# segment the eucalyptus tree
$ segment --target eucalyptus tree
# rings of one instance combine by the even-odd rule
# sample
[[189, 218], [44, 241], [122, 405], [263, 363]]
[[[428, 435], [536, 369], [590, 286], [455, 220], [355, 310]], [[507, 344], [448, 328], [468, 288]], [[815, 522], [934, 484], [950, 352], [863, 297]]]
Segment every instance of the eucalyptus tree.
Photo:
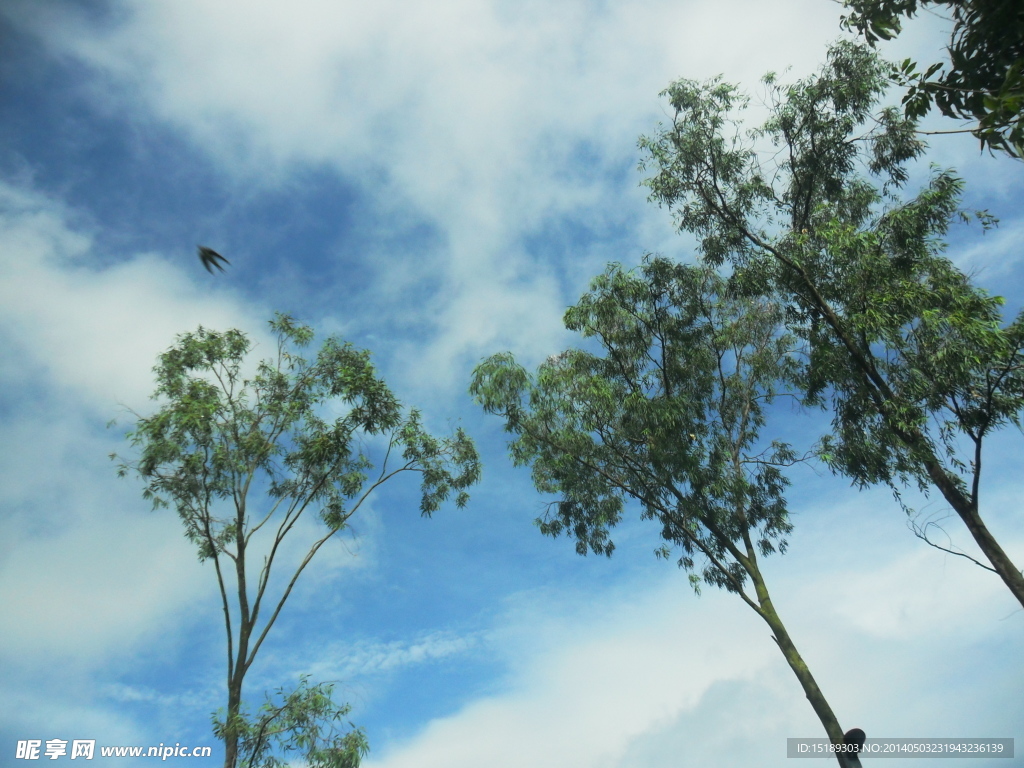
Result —
[[[513, 437], [509, 450], [516, 465], [530, 466], [536, 490], [557, 496], [538, 523], [542, 533], [556, 537], [563, 532], [575, 539], [577, 552], [612, 555], [611, 529], [621, 521], [627, 502], [634, 502], [643, 518], [658, 522], [664, 544], [655, 553], [669, 558], [674, 547], [695, 591], [706, 583], [736, 594], [766, 622], [831, 741], [841, 749], [845, 739], [842, 728], [775, 609], [759, 565], [759, 558], [786, 549], [786, 536], [792, 529], [783, 492], [788, 483], [782, 469], [804, 459], [785, 442], [760, 440], [767, 405], [798, 372], [793, 353], [796, 339], [781, 330], [784, 307], [768, 299], [738, 295], [716, 271], [648, 256], [637, 274], [614, 264], [592, 282], [591, 291], [565, 313], [565, 327], [578, 332], [595, 351], [571, 349], [549, 358], [531, 375], [507, 353], [489, 357], [474, 370], [470, 391], [487, 412], [501, 416]], [[841, 765], [859, 766], [855, 758], [838, 757]]]
[[[804, 342], [807, 355], [799, 381], [805, 403], [831, 406], [834, 426], [823, 442], [823, 458], [859, 486], [887, 483], [897, 496], [910, 483], [925, 493], [937, 490], [962, 521], [992, 569], [1024, 606], [1024, 577], [980, 516], [983, 443], [996, 429], [1019, 421], [1024, 399], [1024, 314], [1006, 324], [1002, 316], [1003, 299], [980, 289], [943, 254], [945, 236], [952, 222], [973, 217], [959, 208], [963, 184], [952, 171], [935, 169], [915, 196], [900, 197], [912, 162], [925, 151], [910, 121], [896, 107], [878, 108], [887, 85], [886, 64], [866, 47], [842, 42], [830, 49], [827, 63], [817, 75], [785, 87], [766, 75], [768, 118], [761, 126], [744, 131], [739, 120], [749, 100], [720, 78], [704, 83], [680, 79], [665, 91], [675, 112], [672, 122], [641, 142], [652, 200], [672, 210], [679, 230], [696, 234], [700, 258], [709, 265], [728, 265], [742, 290], [774, 296], [786, 306], [788, 327]], [[995, 222], [985, 211], [976, 214], [985, 228]]]
[[[140, 416], [127, 436], [137, 455], [120, 461], [119, 474], [136, 473], [144, 482], [143, 496], [157, 508], [174, 506], [201, 560], [213, 562], [227, 638], [227, 710], [214, 729], [225, 744], [225, 768], [233, 768], [239, 759], [239, 738], [258, 744], [246, 761], [248, 765], [273, 765], [264, 742], [249, 737], [271, 726], [264, 713], [254, 725], [242, 715], [243, 680], [301, 575], [320, 549], [342, 531], [375, 490], [402, 473], [418, 474], [421, 484], [420, 512], [428, 517], [453, 495], [458, 508], [468, 503], [468, 488], [479, 479], [480, 467], [474, 444], [460, 428], [442, 439], [426, 433], [417, 409], [405, 410], [371, 364], [369, 353], [333, 338], [326, 339], [312, 362], [296, 352], [312, 343], [313, 330], [280, 313], [269, 323], [277, 338], [276, 356], [259, 362], [251, 379], [243, 377], [242, 369], [252, 344], [241, 330], [218, 332], [202, 328], [180, 336], [154, 369], [157, 385], [153, 398], [163, 402], [151, 416]], [[304, 681], [277, 716], [285, 719], [274, 732], [294, 734], [304, 746], [316, 741], [321, 766], [357, 766], [366, 742], [355, 732], [322, 745], [309, 730], [308, 723], [335, 720], [341, 710], [324, 706], [323, 689], [307, 687]], [[299, 522], [312, 516], [320, 529], [303, 545], [304, 557], [290, 564], [275, 588], [270, 576], [281, 566], [284, 539], [301, 537], [312, 528]], [[378, 465], [368, 456], [379, 448]], [[306, 730], [296, 735], [296, 722]]]
[[903, 101], [907, 115], [917, 117], [925, 114], [935, 105], [944, 116], [976, 122], [974, 128], [938, 132], [943, 133], [970, 132], [978, 138], [982, 147], [999, 150], [1019, 159], [1024, 159], [1024, 5], [1013, 0], [843, 0], [844, 7], [852, 11], [841, 20], [844, 28], [856, 30], [870, 45], [896, 37], [902, 30], [902, 17], [911, 18], [919, 11], [951, 12], [952, 28], [948, 47], [949, 61], [932, 63], [923, 71], [917, 70], [917, 63], [908, 58], [892, 69], [892, 80], [907, 88]]

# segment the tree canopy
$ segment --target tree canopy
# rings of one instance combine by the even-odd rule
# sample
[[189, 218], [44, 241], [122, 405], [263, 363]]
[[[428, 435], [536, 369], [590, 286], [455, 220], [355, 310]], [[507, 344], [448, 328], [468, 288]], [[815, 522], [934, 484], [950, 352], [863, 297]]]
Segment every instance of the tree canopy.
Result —
[[[1024, 315], [1003, 326], [1000, 299], [980, 290], [943, 253], [944, 237], [954, 220], [972, 218], [959, 208], [962, 182], [950, 171], [934, 170], [918, 194], [903, 199], [898, 194], [908, 178], [908, 163], [924, 151], [912, 121], [891, 107], [874, 113], [886, 85], [886, 64], [867, 48], [846, 42], [834, 46], [821, 73], [787, 87], [766, 76], [770, 115], [761, 126], [745, 131], [738, 124], [747, 100], [736, 88], [717, 79], [704, 84], [680, 79], [665, 92], [675, 112], [672, 124], [641, 140], [652, 200], [672, 209], [679, 229], [697, 235], [701, 258], [710, 265], [729, 265], [738, 290], [773, 295], [787, 306], [787, 326], [806, 343], [800, 383], [806, 404], [831, 405], [834, 427], [822, 446], [830, 466], [862, 486], [882, 481], [898, 493], [909, 482], [926, 492], [937, 489], [964, 523], [991, 566], [1024, 606], [1024, 578], [985, 525], [979, 510], [983, 440], [1003, 424], [1017, 424], [1024, 401]], [[982, 212], [976, 215], [988, 227], [993, 218]]]
[[591, 291], [565, 313], [566, 327], [598, 342], [602, 355], [574, 348], [548, 359], [533, 378], [508, 353], [492, 356], [475, 369], [470, 391], [488, 412], [504, 416], [507, 430], [517, 436], [510, 447], [516, 465], [530, 465], [537, 489], [560, 496], [550, 515], [538, 522], [543, 533], [555, 536], [567, 531], [577, 540], [577, 552], [611, 555], [615, 546], [608, 533], [620, 520], [627, 496], [640, 502], [644, 517], [661, 521], [663, 537], [685, 553], [679, 564], [693, 573], [695, 553], [707, 558], [706, 567], [690, 579], [696, 588], [702, 581], [743, 595], [743, 555], [731, 547], [754, 530], [761, 554], [785, 548], [784, 534], [790, 530], [782, 492], [787, 483], [779, 468], [796, 460], [790, 446], [776, 442], [752, 454], [764, 417], [763, 408], [792, 369], [788, 354], [791, 336], [776, 334], [781, 317], [778, 306], [729, 296], [726, 285], [712, 270], [676, 264], [661, 258], [647, 258], [639, 275], [613, 265], [593, 282]]
[[[348, 731], [339, 730], [339, 725], [351, 710], [350, 705], [336, 705], [332, 698], [334, 685], [327, 683], [309, 685], [308, 676], [302, 675], [298, 687], [288, 693], [282, 688], [276, 691], [279, 703], [269, 696], [254, 718], [240, 708], [233, 723], [239, 741], [238, 764], [243, 768], [288, 768], [285, 755], [299, 752], [307, 768], [357, 768], [369, 750], [365, 732], [349, 723]], [[214, 733], [222, 738], [228, 733], [227, 722], [214, 717]]]
[[[792, 530], [784, 494], [789, 482], [783, 470], [801, 459], [788, 443], [760, 439], [770, 402], [799, 374], [793, 354], [796, 338], [783, 330], [784, 306], [768, 298], [742, 295], [713, 268], [678, 264], [659, 257], [647, 257], [635, 273], [614, 264], [592, 282], [591, 290], [565, 313], [565, 327], [578, 333], [596, 349], [570, 349], [545, 361], [532, 376], [507, 353], [493, 356], [475, 368], [470, 391], [487, 412], [500, 415], [513, 438], [509, 449], [516, 465], [529, 465], [537, 490], [558, 496], [538, 523], [541, 533], [575, 537], [577, 552], [612, 555], [611, 530], [621, 521], [627, 501], [638, 503], [641, 517], [658, 521], [664, 543], [655, 553], [667, 558], [675, 548], [695, 590], [706, 583], [736, 593], [768, 626], [832, 741], [843, 745], [843, 730], [775, 609], [757, 559], [786, 549], [786, 535]], [[842, 766], [856, 766], [856, 759], [838, 757]]]
[[935, 105], [945, 116], [977, 122], [972, 131], [984, 147], [1001, 150], [1017, 158], [1024, 158], [1024, 5], [1014, 0], [843, 0], [844, 7], [852, 11], [841, 22], [847, 28], [857, 30], [871, 45], [900, 35], [903, 17], [911, 18], [920, 10], [938, 8], [951, 11], [953, 24], [948, 50], [950, 60], [931, 64], [923, 71], [918, 71], [916, 62], [907, 59], [892, 70], [895, 81], [909, 88], [903, 100], [908, 117], [921, 117]]
[[[326, 542], [339, 533], [376, 489], [399, 474], [411, 472], [421, 478], [420, 512], [428, 517], [453, 495], [459, 508], [468, 503], [468, 488], [480, 479], [480, 463], [473, 443], [461, 429], [442, 439], [425, 432], [417, 409], [406, 411], [372, 366], [369, 353], [332, 337], [326, 340], [312, 362], [296, 352], [312, 343], [313, 330], [280, 313], [269, 324], [277, 336], [276, 357], [259, 363], [251, 379], [241, 373], [252, 344], [241, 330], [218, 332], [202, 328], [182, 335], [158, 360], [154, 398], [164, 402], [153, 416], [137, 416], [136, 427], [126, 435], [139, 456], [120, 462], [119, 475], [135, 473], [144, 480], [143, 495], [156, 508], [174, 506], [202, 561], [212, 560], [220, 594], [227, 639], [228, 708], [217, 734], [226, 742], [225, 768], [237, 765], [239, 739], [252, 731], [241, 716], [243, 679], [306, 566]], [[297, 532], [300, 519], [314, 514], [323, 527], [277, 593], [271, 587], [271, 575], [278, 562], [284, 538]], [[280, 712], [324, 715], [319, 689], [302, 687], [297, 698]], [[373, 445], [380, 447], [378, 465], [370, 458]], [[262, 542], [254, 566], [249, 550]], [[358, 765], [358, 748], [344, 753]], [[339, 414], [331, 422], [323, 417], [332, 411]], [[265, 492], [264, 499], [254, 498], [257, 489]], [[365, 746], [358, 739], [347, 746]], [[255, 752], [266, 755], [266, 745]]]

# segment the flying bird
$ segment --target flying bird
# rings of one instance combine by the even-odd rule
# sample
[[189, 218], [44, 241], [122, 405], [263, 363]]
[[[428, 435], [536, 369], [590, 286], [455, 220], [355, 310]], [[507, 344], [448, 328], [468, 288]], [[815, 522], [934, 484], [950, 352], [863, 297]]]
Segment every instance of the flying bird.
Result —
[[213, 266], [223, 272], [224, 268], [220, 262], [231, 264], [227, 259], [215, 251], [207, 247], [199, 245], [197, 249], [198, 256], [205, 268], [213, 275]]

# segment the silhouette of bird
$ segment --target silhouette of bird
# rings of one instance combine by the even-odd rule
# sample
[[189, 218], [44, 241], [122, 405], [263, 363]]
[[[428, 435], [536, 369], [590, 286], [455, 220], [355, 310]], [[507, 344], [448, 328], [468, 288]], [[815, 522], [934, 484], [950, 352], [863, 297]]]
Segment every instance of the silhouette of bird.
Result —
[[224, 268], [220, 262], [222, 262], [230, 265], [230, 262], [224, 257], [215, 251], [207, 247], [199, 245], [197, 249], [198, 256], [206, 270], [213, 275], [213, 266], [223, 272]]

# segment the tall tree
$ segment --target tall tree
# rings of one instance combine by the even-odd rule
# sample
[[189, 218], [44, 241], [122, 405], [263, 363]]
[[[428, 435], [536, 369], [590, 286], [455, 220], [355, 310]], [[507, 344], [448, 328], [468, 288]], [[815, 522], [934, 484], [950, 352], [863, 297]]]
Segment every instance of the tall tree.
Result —
[[[872, 114], [886, 85], [886, 64], [864, 47], [844, 42], [830, 49], [828, 62], [818, 75], [785, 88], [768, 75], [770, 118], [759, 128], [742, 133], [735, 116], [748, 104], [735, 87], [716, 80], [703, 84], [680, 79], [665, 92], [676, 112], [672, 124], [641, 140], [652, 200], [673, 209], [679, 229], [696, 234], [702, 259], [713, 265], [729, 263], [741, 290], [773, 294], [787, 305], [789, 327], [806, 342], [807, 360], [800, 380], [806, 403], [832, 404], [833, 430], [823, 443], [830, 466], [861, 485], [888, 483], [897, 495], [910, 482], [926, 493], [937, 489], [963, 522], [992, 568], [1024, 606], [1024, 578], [983, 521], [979, 510], [984, 439], [1005, 423], [1017, 424], [1024, 401], [1024, 314], [1004, 327], [1000, 310], [1003, 300], [977, 287], [942, 254], [944, 235], [955, 217], [970, 218], [958, 208], [963, 183], [950, 171], [935, 171], [918, 195], [902, 200], [896, 196], [908, 177], [907, 163], [924, 151], [911, 122], [893, 108]], [[992, 224], [991, 216], [981, 212], [983, 225]]]
[[917, 64], [908, 58], [892, 70], [894, 80], [908, 89], [903, 101], [908, 117], [921, 117], [935, 105], [945, 116], [977, 122], [971, 131], [980, 141], [982, 146], [1001, 150], [1017, 158], [1024, 158], [1024, 5], [1017, 0], [843, 0], [844, 7], [853, 11], [841, 20], [844, 27], [857, 30], [871, 45], [896, 37], [901, 31], [903, 17], [912, 18], [918, 10], [934, 8], [951, 11], [953, 26], [948, 47], [949, 61], [931, 64], [925, 71], [917, 71]]
[[[473, 442], [460, 429], [442, 440], [427, 434], [415, 409], [406, 412], [371, 365], [369, 353], [330, 337], [311, 363], [294, 351], [311, 343], [313, 330], [280, 313], [269, 323], [278, 340], [276, 358], [260, 362], [252, 379], [243, 378], [242, 369], [252, 344], [240, 330], [217, 332], [202, 328], [183, 335], [158, 359], [155, 397], [166, 401], [153, 416], [137, 416], [135, 428], [126, 434], [138, 457], [120, 462], [119, 475], [137, 473], [144, 481], [143, 496], [157, 508], [174, 506], [202, 561], [212, 560], [220, 594], [227, 640], [227, 712], [216, 733], [225, 743], [225, 768], [236, 766], [240, 737], [249, 732], [242, 711], [243, 680], [302, 572], [325, 543], [346, 528], [349, 520], [376, 489], [398, 474], [412, 472], [421, 476], [421, 514], [429, 516], [454, 493], [459, 508], [468, 502], [467, 488], [479, 479], [480, 466]], [[271, 575], [286, 537], [297, 532], [299, 520], [314, 514], [323, 528], [290, 574], [271, 588]], [[316, 689], [311, 699], [300, 697], [278, 714], [328, 714]], [[357, 765], [362, 741], [351, 738], [338, 747], [334, 765]], [[382, 445], [379, 470], [367, 455], [367, 445]], [[323, 418], [326, 408], [342, 413], [330, 423]], [[254, 565], [249, 556], [252, 546], [260, 559]], [[260, 489], [266, 497], [253, 498]]]
[[[502, 416], [514, 437], [509, 448], [516, 465], [530, 465], [537, 490], [559, 496], [538, 523], [542, 534], [574, 536], [578, 553], [612, 554], [610, 531], [621, 519], [628, 498], [639, 504], [641, 517], [658, 521], [665, 544], [656, 553], [669, 558], [673, 546], [682, 551], [678, 561], [698, 593], [703, 582], [736, 594], [765, 621], [834, 745], [844, 745], [844, 732], [775, 609], [759, 566], [758, 557], [785, 550], [790, 524], [783, 493], [788, 481], [781, 470], [799, 460], [789, 444], [759, 440], [766, 406], [797, 372], [792, 353], [795, 339], [779, 329], [785, 314], [777, 302], [739, 296], [711, 269], [675, 264], [664, 258], [646, 258], [638, 275], [614, 265], [593, 281], [591, 291], [565, 313], [565, 326], [595, 343], [600, 353], [572, 349], [550, 358], [532, 376], [508, 354], [494, 355], [475, 369], [470, 391], [487, 412]], [[858, 766], [857, 758], [838, 757], [842, 766]]]

